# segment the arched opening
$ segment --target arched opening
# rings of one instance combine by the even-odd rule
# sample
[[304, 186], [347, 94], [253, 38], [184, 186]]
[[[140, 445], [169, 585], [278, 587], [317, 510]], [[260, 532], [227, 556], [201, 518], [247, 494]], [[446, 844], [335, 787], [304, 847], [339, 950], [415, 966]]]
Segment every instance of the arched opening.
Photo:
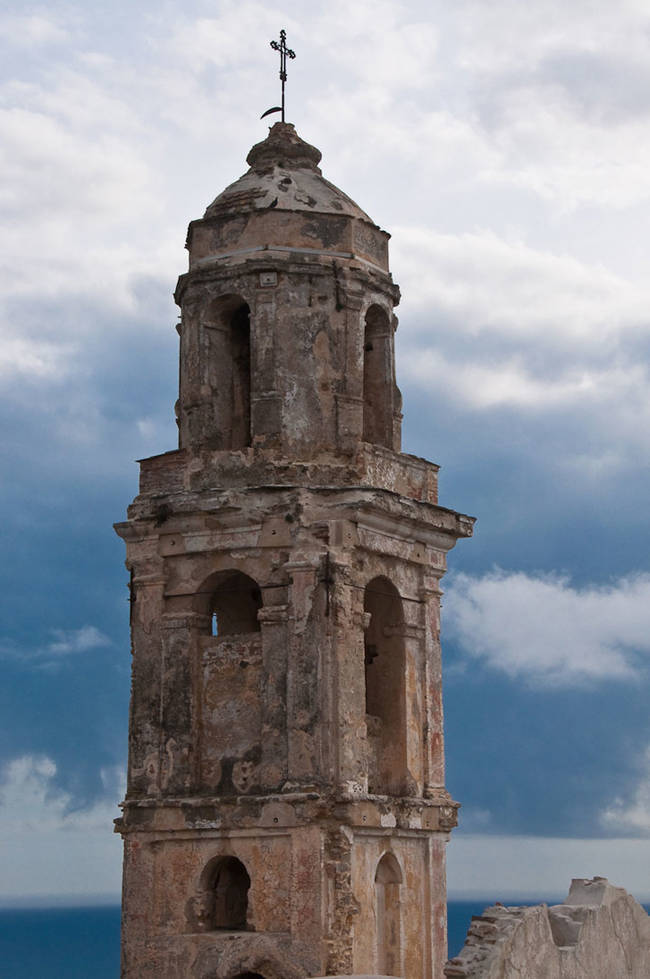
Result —
[[251, 345], [250, 308], [240, 295], [225, 295], [214, 301], [210, 306], [204, 323], [207, 337], [206, 375], [212, 396], [215, 432], [212, 440], [217, 447], [223, 449], [240, 449], [251, 445]]
[[382, 975], [399, 977], [402, 973], [401, 966], [401, 942], [400, 887], [402, 880], [402, 873], [396, 857], [391, 853], [386, 853], [379, 862], [375, 876], [377, 972]]
[[235, 857], [226, 857], [218, 864], [214, 878], [213, 886], [214, 892], [214, 929], [245, 930], [247, 926], [248, 896], [250, 885], [250, 878], [243, 863]]
[[217, 586], [212, 593], [209, 610], [212, 635], [221, 637], [261, 631], [257, 613], [262, 605], [260, 588], [254, 580], [240, 571], [220, 573]]
[[391, 323], [387, 312], [379, 305], [371, 305], [365, 317], [363, 375], [363, 441], [392, 448], [392, 422], [393, 408], [392, 401], [393, 383]]
[[405, 669], [402, 602], [398, 591], [386, 577], [380, 576], [368, 583], [364, 593], [364, 611], [371, 616], [365, 635], [364, 647], [365, 675], [365, 705], [368, 740], [368, 783], [370, 791], [381, 794], [399, 794], [404, 791], [406, 771]]
[[233, 855], [213, 859], [206, 867], [201, 878], [201, 895], [197, 903], [200, 913], [195, 915], [198, 921], [199, 931], [219, 930], [239, 931], [248, 929], [248, 894], [250, 886], [250, 877], [243, 863]]

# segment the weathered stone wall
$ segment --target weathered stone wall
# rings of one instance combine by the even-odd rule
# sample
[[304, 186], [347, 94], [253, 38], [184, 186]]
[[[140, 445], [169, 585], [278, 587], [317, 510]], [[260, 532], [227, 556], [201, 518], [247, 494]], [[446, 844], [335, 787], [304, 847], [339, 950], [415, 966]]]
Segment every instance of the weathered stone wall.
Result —
[[[438, 581], [445, 564], [445, 553], [462, 528], [449, 511], [368, 488], [300, 488], [275, 487], [140, 496], [120, 530], [127, 538], [133, 581], [134, 686], [128, 795], [120, 828], [125, 836], [125, 976], [214, 976], [235, 949], [246, 948], [251, 970], [271, 979], [290, 964], [301, 974], [375, 969], [388, 931], [394, 936], [395, 974], [440, 979], [446, 938], [444, 848], [456, 811], [444, 788]], [[386, 686], [386, 702], [400, 713], [402, 781], [371, 795], [374, 774], [368, 729], [389, 716], [369, 718], [364, 687], [365, 635], [399, 666], [398, 682]], [[221, 857], [237, 858], [250, 876], [248, 939], [205, 928], [205, 870]], [[378, 935], [375, 910], [380, 896], [377, 869], [386, 853], [400, 866], [394, 903], [400, 914]], [[234, 572], [260, 590], [255, 632], [232, 584]], [[209, 635], [213, 589], [223, 587], [233, 608], [218, 602], [227, 634]], [[374, 581], [379, 605], [365, 612]], [[380, 614], [387, 592], [393, 596], [389, 615]], [[374, 614], [382, 628], [369, 628]]]
[[566, 903], [557, 906], [511, 907], [496, 905], [488, 908], [472, 921], [465, 944], [459, 955], [448, 962], [444, 972], [447, 979], [647, 979], [650, 975], [650, 918], [639, 904], [621, 888], [611, 886], [604, 877], [590, 880], [574, 879]]

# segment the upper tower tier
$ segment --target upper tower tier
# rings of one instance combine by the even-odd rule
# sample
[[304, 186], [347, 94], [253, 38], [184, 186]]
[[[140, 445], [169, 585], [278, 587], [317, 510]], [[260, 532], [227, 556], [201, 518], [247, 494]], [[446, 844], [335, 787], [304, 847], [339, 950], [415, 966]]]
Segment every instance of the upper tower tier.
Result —
[[182, 310], [179, 406], [180, 447], [191, 452], [249, 450], [257, 454], [272, 449], [273, 458], [295, 463], [322, 458], [349, 460], [369, 445], [395, 451], [400, 450], [401, 400], [395, 382], [393, 337], [397, 322], [392, 312], [400, 297], [388, 271], [388, 236], [353, 201], [321, 175], [319, 150], [299, 138], [291, 124], [275, 123], [266, 140], [254, 146], [248, 155], [249, 171], [220, 194], [207, 209], [202, 219], [191, 222], [188, 233], [189, 271], [180, 278], [175, 297]]

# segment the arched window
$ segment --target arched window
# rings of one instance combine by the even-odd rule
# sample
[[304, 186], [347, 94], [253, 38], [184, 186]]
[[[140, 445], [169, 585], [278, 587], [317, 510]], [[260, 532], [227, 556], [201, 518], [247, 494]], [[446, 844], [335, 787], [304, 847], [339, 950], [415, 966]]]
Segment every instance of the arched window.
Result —
[[377, 305], [371, 305], [365, 316], [364, 346], [363, 397], [363, 441], [392, 448], [393, 400], [392, 331], [389, 316], [383, 308]]
[[250, 308], [240, 295], [227, 295], [219, 298], [210, 305], [204, 321], [207, 345], [206, 349], [204, 374], [211, 392], [214, 421], [214, 430], [211, 440], [216, 447], [223, 449], [240, 449], [251, 445], [251, 347]]
[[406, 764], [405, 667], [402, 601], [396, 588], [386, 577], [380, 576], [368, 583], [364, 595], [364, 611], [370, 615], [370, 622], [365, 634], [365, 701], [369, 751], [368, 768], [369, 791], [380, 794], [399, 794], [405, 790]]
[[253, 579], [238, 570], [231, 572], [222, 572], [218, 577], [218, 583], [211, 596], [210, 610], [212, 634], [220, 637], [231, 635], [245, 634], [260, 631], [258, 612], [262, 605], [260, 588]]
[[396, 857], [391, 853], [386, 853], [379, 862], [375, 876], [377, 973], [387, 976], [398, 976], [402, 975], [401, 964], [401, 939], [400, 886], [402, 882], [402, 873]]
[[249, 929], [248, 913], [249, 909], [248, 894], [250, 886], [250, 877], [243, 863], [234, 856], [215, 857], [206, 866], [201, 876], [198, 895], [190, 902], [188, 910], [190, 922], [197, 931], [204, 932], [217, 930], [240, 931]]
[[214, 929], [245, 930], [247, 926], [248, 896], [250, 885], [250, 878], [243, 863], [235, 857], [225, 857], [218, 863], [214, 877], [213, 885], [214, 893]]

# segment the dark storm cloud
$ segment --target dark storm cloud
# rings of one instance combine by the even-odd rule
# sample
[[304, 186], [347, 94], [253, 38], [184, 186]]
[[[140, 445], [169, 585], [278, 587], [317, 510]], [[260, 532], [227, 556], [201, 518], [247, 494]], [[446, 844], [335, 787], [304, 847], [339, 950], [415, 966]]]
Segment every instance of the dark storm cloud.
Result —
[[6, 546], [12, 557], [0, 570], [0, 610], [5, 628], [0, 656], [3, 661], [1, 758], [5, 761], [20, 755], [46, 755], [57, 765], [51, 783], [69, 794], [71, 806], [86, 805], [115, 790], [100, 777], [100, 770], [124, 764], [130, 665], [126, 576], [122, 543], [111, 528], [137, 490], [137, 458], [174, 446], [173, 402], [176, 395], [177, 336], [172, 322], [159, 322], [168, 299], [158, 283], [144, 280], [134, 288], [139, 300], [136, 314], [129, 318], [80, 297], [70, 297], [69, 305], [57, 308], [35, 300], [12, 303], [11, 315], [27, 324], [42, 322], [49, 335], [76, 336], [54, 375], [6, 379], [2, 402], [4, 482], [0, 494], [4, 511], [12, 516], [6, 529]]

